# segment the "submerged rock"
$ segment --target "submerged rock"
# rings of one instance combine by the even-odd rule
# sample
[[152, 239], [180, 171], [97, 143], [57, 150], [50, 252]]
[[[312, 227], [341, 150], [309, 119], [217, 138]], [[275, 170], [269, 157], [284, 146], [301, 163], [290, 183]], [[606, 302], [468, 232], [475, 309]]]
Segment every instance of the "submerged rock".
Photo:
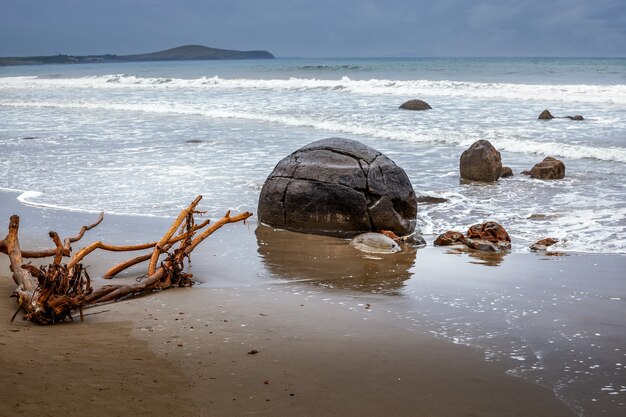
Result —
[[448, 231], [438, 236], [434, 243], [435, 246], [448, 246], [452, 245], [463, 244], [468, 247], [479, 251], [496, 252], [511, 249], [511, 240], [508, 234], [504, 228], [496, 222], [489, 221], [481, 224], [477, 224], [470, 227], [466, 235], [455, 231]]
[[549, 110], [545, 109], [539, 116], [538, 119], [541, 120], [552, 120], [554, 117]]
[[559, 240], [555, 238], [549, 238], [549, 237], [540, 240], [533, 244], [530, 248], [533, 251], [545, 251], [548, 247], [553, 245], [559, 242]]
[[[539, 115], [538, 119], [541, 120], [551, 120], [555, 118], [556, 118], [556, 117], [551, 114], [549, 110], [545, 110]], [[566, 118], [572, 120], [580, 121], [584, 120], [583, 116], [581, 115], [576, 115], [572, 116], [561, 116], [557, 118], [561, 118]]]
[[381, 254], [388, 253], [394, 253], [400, 251], [401, 249], [398, 243], [393, 239], [381, 233], [368, 232], [368, 233], [361, 234], [352, 239], [350, 244], [358, 250], [368, 253], [377, 253]]
[[417, 201], [418, 203], [431, 204], [437, 204], [446, 203], [448, 200], [445, 198], [429, 196], [419, 196], [417, 197]]
[[264, 183], [259, 199], [258, 214], [260, 221], [272, 226], [299, 232], [344, 237], [351, 237], [364, 232], [383, 230], [390, 230], [399, 235], [412, 234], [416, 224], [417, 202], [413, 188], [404, 170], [380, 152], [358, 141], [339, 138], [330, 138], [308, 144], [280, 161]]
[[404, 103], [399, 107], [400, 109], [411, 110], [425, 110], [432, 109], [432, 107], [427, 103], [421, 100], [415, 99], [408, 101]]
[[537, 164], [531, 169], [529, 174], [531, 178], [540, 179], [560, 179], [564, 178], [565, 174], [565, 166], [563, 162], [555, 158], [549, 156], [549, 157], [544, 158], [544, 160]]
[[468, 230], [467, 235], [467, 239], [475, 239], [487, 241], [495, 245], [499, 248], [510, 249], [511, 241], [510, 237], [505, 229], [498, 222], [489, 221], [484, 223], [472, 225]]
[[454, 231], [448, 231], [438, 236], [434, 242], [434, 246], [448, 246], [458, 244], [464, 242], [466, 238], [462, 233]]
[[463, 152], [460, 158], [460, 174], [461, 178], [468, 180], [484, 182], [495, 182], [500, 177], [502, 169], [501, 156], [500, 152], [496, 150], [490, 142], [486, 140], [479, 140], [470, 146], [467, 150]]
[[498, 252], [499, 250], [498, 246], [486, 240], [480, 239], [466, 239], [464, 242], [465, 245], [471, 249], [487, 252]]
[[507, 167], [503, 166], [500, 174], [500, 178], [506, 178], [511, 177], [514, 175], [512, 169], [509, 167]]

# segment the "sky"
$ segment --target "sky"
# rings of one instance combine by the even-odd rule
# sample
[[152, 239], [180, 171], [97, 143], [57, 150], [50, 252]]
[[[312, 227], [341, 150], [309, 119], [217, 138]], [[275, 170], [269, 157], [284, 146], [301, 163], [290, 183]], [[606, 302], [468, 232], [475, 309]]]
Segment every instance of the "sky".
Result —
[[188, 44], [196, 44], [225, 49], [252, 50], [268, 50], [278, 57], [377, 57], [410, 56], [539, 56], [626, 57], [626, 0], [304, 0], [0, 0], [0, 56], [119, 54], [152, 52]]

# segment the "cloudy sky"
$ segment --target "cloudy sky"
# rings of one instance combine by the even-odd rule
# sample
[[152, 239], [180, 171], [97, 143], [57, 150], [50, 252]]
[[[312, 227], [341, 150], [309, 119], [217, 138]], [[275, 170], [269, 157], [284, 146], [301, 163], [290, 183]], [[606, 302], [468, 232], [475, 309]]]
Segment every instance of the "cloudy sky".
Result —
[[298, 0], [0, 0], [0, 56], [13, 56], [67, 54], [125, 54], [156, 51], [186, 44], [199, 44], [221, 48], [246, 50], [265, 49], [281, 57], [455, 56], [626, 56], [626, 0]]

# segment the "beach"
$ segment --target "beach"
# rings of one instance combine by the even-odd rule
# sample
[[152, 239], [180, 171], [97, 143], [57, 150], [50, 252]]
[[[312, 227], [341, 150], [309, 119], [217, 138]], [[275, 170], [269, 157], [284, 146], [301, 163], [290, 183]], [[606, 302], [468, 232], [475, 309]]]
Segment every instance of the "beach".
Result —
[[[219, 270], [220, 281], [228, 284], [169, 290], [87, 310], [85, 320], [51, 326], [38, 326], [18, 319], [10, 323], [16, 304], [8, 297], [14, 287], [3, 255], [0, 308], [2, 405], [1, 416], [95, 415], [268, 416], [295, 415], [310, 416], [397, 415], [462, 416], [473, 415], [546, 416], [575, 415], [547, 389], [504, 373], [508, 363], [486, 363], [480, 350], [450, 343], [413, 329], [386, 312], [386, 296], [342, 291], [337, 293], [315, 286], [278, 282], [231, 286], [233, 282], [241, 282], [239, 275], [260, 274], [235, 264]], [[214, 271], [209, 266], [199, 278], [209, 280]], [[253, 236], [248, 231], [231, 233], [248, 240]], [[54, 213], [46, 213], [52, 222], [61, 221]]]
[[[198, 194], [203, 196], [197, 221], [248, 211], [256, 213], [262, 187], [277, 163], [298, 149], [320, 139], [335, 137], [356, 140], [383, 153], [404, 171], [418, 200], [416, 228], [428, 244], [385, 255], [360, 252], [345, 239], [295, 233], [261, 224], [257, 217], [223, 227], [194, 250], [187, 268], [196, 283], [192, 288], [173, 289], [90, 309], [83, 320], [43, 328], [12, 318], [16, 308], [6, 256], [0, 256], [2, 332], [0, 415], [83, 415], [87, 403], [91, 415], [226, 415], [537, 415], [622, 416], [626, 411], [626, 284], [626, 237], [625, 60], [617, 58], [280, 58], [272, 60], [113, 63], [0, 67], [0, 230], [6, 230], [11, 214], [20, 215], [20, 243], [27, 249], [50, 248], [49, 230], [69, 237], [104, 213], [104, 221], [73, 246], [74, 252], [94, 241], [128, 246], [160, 239], [175, 218]], [[459, 176], [459, 157], [478, 140], [489, 140], [514, 176], [483, 184], [464, 181]], [[487, 254], [461, 246], [433, 247], [436, 236], [449, 230], [461, 232], [488, 221], [500, 223], [511, 238], [511, 250]], [[136, 254], [96, 251], [83, 262], [96, 287], [110, 283], [100, 277], [109, 267]], [[521, 174], [549, 155], [565, 163], [565, 178], [543, 181]], [[115, 278], [114, 283], [140, 282], [147, 269], [140, 264]], [[411, 98], [424, 100], [432, 109], [409, 112], [398, 107]], [[546, 236], [559, 241], [547, 251], [531, 252], [530, 245]], [[557, 117], [553, 120], [537, 120], [546, 109]]]
[[[9, 323], [15, 309], [6, 256], [2, 256], [1, 346], [2, 415], [86, 415], [143, 415], [235, 416], [338, 415], [459, 416], [476, 415], [538, 416], [577, 415], [554, 394], [552, 389], [506, 373], [517, 366], [514, 359], [503, 357], [485, 361], [485, 351], [433, 335], [432, 315], [412, 311], [421, 308], [400, 294], [407, 285], [407, 268], [393, 279], [393, 273], [376, 275], [373, 268], [363, 268], [363, 260], [343, 252], [346, 240], [302, 235], [309, 252], [285, 243], [281, 231], [273, 241], [270, 232], [252, 222], [225, 226], [193, 255], [191, 271], [200, 283], [192, 288], [172, 289], [87, 310], [85, 320], [51, 326], [38, 326], [18, 319]], [[37, 234], [48, 226], [70, 235], [95, 214], [28, 207], [16, 201], [14, 193], [3, 193], [2, 218], [10, 211], [21, 215], [24, 232], [22, 247], [46, 247], [45, 233]], [[164, 230], [171, 219], [106, 215], [104, 223], [84, 236], [84, 244], [96, 239], [114, 242], [155, 238], [157, 226]], [[474, 262], [478, 259], [433, 247], [419, 256], [412, 274], [419, 275], [438, 270], [440, 277], [472, 274], [477, 266], [489, 280], [502, 279], [499, 268]], [[527, 274], [545, 277], [565, 268], [570, 274], [588, 260], [562, 256], [555, 262], [528, 253], [523, 256]], [[329, 273], [331, 262], [320, 261], [320, 268], [312, 271], [302, 260], [307, 257], [322, 259], [331, 252], [338, 253], [353, 276], [343, 282]], [[86, 258], [91, 277], [97, 277], [116, 257], [101, 251]], [[623, 260], [608, 258], [609, 272], [623, 268]], [[263, 256], [262, 246], [272, 247], [272, 259]], [[119, 279], [133, 280], [137, 271]], [[449, 267], [440, 267], [447, 259], [453, 262]], [[380, 268], [389, 267], [383, 259]]]

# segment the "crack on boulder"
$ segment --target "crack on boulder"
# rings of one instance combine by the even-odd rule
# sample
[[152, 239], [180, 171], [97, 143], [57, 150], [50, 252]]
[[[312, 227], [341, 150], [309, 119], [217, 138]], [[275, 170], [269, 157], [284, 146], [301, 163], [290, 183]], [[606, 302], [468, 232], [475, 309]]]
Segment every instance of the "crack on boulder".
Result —
[[289, 187], [293, 181], [293, 178], [291, 178], [287, 185], [285, 187], [281, 200], [282, 211], [283, 217], [283, 223], [286, 228], [287, 226], [287, 212], [285, 207], [285, 203], [287, 194]]

